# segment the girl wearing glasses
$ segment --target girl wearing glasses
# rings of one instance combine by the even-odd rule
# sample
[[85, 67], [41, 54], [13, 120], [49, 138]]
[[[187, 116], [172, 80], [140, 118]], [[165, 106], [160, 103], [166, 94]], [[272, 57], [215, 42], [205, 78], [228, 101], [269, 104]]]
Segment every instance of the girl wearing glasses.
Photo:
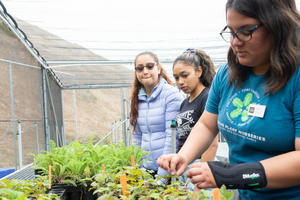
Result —
[[156, 161], [158, 157], [164, 154], [172, 153], [171, 138], [171, 121], [175, 119], [179, 111], [180, 105], [183, 99], [182, 96], [176, 88], [172, 86], [172, 82], [165, 71], [160, 64], [156, 55], [151, 52], [142, 52], [136, 56], [134, 64], [135, 66], [135, 74], [132, 88], [131, 101], [130, 122], [134, 129], [133, 136], [133, 143], [138, 146], [151, 153], [144, 158], [149, 160], [143, 164], [145, 168], [151, 170], [153, 176], [160, 175], [158, 176], [163, 176], [167, 174], [167, 172], [161, 168], [159, 168]]
[[[195, 124], [203, 113], [207, 98], [209, 89], [211, 85], [213, 78], [215, 74], [214, 65], [210, 57], [203, 51], [195, 49], [187, 49], [185, 52], [176, 58], [173, 64], [173, 75], [176, 82], [177, 87], [183, 91], [184, 93], [189, 95], [182, 103], [180, 108], [180, 112], [176, 118], [177, 125], [178, 143], [178, 151], [180, 150]], [[202, 161], [214, 161], [216, 153], [218, 143], [217, 142], [217, 136], [214, 141], [203, 155], [194, 161], [194, 163]], [[188, 180], [185, 172], [179, 179], [184, 183]], [[194, 191], [194, 185], [189, 181], [187, 186], [190, 191]]]
[[227, 26], [221, 32], [222, 38], [231, 43], [228, 53], [228, 63], [220, 67], [212, 83], [205, 109], [200, 119], [194, 127], [182, 148], [176, 155], [163, 155], [158, 160], [159, 166], [173, 173], [182, 174], [188, 164], [204, 152], [207, 147], [220, 130], [228, 142], [230, 163], [212, 162], [203, 162], [192, 165], [187, 174], [198, 188], [220, 187], [224, 184], [227, 188], [238, 189], [240, 196], [243, 200], [264, 199], [300, 199], [300, 193], [300, 55], [300, 17], [294, 0], [227, 0], [226, 9]]

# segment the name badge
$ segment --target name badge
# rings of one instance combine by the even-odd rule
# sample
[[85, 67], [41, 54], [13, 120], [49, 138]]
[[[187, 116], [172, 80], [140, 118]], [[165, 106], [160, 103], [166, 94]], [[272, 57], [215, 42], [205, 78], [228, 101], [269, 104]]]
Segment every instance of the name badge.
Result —
[[251, 104], [249, 105], [248, 114], [249, 116], [253, 116], [263, 118], [265, 113], [266, 107], [265, 105]]

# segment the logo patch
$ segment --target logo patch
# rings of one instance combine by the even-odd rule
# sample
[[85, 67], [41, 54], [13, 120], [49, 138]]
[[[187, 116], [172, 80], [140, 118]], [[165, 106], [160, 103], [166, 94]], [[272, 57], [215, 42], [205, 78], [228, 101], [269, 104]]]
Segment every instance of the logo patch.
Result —
[[259, 96], [256, 92], [251, 89], [246, 88], [234, 94], [229, 100], [226, 106], [226, 114], [229, 121], [233, 124], [241, 127], [247, 124], [251, 121], [252, 121], [253, 117], [249, 115], [249, 107], [251, 103], [251, 105], [255, 105], [257, 104], [259, 100]]

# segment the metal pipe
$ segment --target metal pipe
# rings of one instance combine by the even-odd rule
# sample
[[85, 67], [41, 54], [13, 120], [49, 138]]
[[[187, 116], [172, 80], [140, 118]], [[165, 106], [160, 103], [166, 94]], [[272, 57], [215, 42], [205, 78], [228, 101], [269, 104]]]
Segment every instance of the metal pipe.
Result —
[[112, 123], [112, 127], [111, 131], [107, 134], [100, 140], [94, 145], [97, 145], [102, 142], [107, 138], [110, 136], [111, 136], [111, 142], [112, 144], [116, 143], [117, 137], [116, 131], [123, 123], [127, 123], [128, 119], [126, 120], [125, 120], [118, 125], [116, 125], [117, 121], [115, 121]]
[[75, 140], [78, 140], [78, 134], [77, 130], [78, 126], [77, 121], [77, 109], [76, 94], [76, 90], [73, 90], [73, 110], [74, 126], [74, 130]]
[[126, 122], [127, 126], [127, 132], [126, 132], [128, 140], [127, 142], [128, 146], [131, 144], [131, 132], [130, 127], [131, 129], [130, 120], [130, 110], [129, 105], [130, 107], [129, 96], [129, 88], [127, 88], [126, 91], [126, 96], [125, 100], [126, 106], [126, 112], [127, 124]]
[[46, 75], [47, 77], [46, 69], [42, 68], [42, 84], [43, 102], [43, 117], [44, 127], [45, 143], [45, 147], [46, 151], [50, 151], [50, 134], [48, 118], [48, 111], [47, 100], [47, 96]]
[[[122, 119], [124, 122], [126, 118], [125, 113], [125, 103], [126, 103], [125, 99], [124, 88], [121, 88], [121, 97], [122, 101], [121, 99], [122, 111]], [[127, 142], [128, 141], [126, 131], [126, 123], [124, 123], [122, 124], [123, 134], [123, 139], [126, 147], [128, 147], [129, 146]]]
[[127, 122], [128, 126], [127, 124], [127, 130], [128, 138], [127, 136], [128, 140], [128, 145], [129, 147], [132, 143], [131, 135], [130, 128], [130, 123], [128, 118]]
[[129, 84], [124, 83], [122, 84], [103, 84], [99, 85], [101, 84], [87, 85], [89, 84], [81, 85], [75, 85], [67, 86], [63, 86], [62, 90], [72, 90], [77, 89], [75, 90], [84, 89], [107, 89], [114, 88], [129, 87], [127, 88], [131, 87], [131, 83]]
[[112, 122], [112, 131], [111, 129], [112, 135], [112, 144], [115, 144], [115, 122], [116, 121]]
[[58, 128], [58, 124], [56, 122], [55, 127], [55, 134], [56, 142], [57, 146], [61, 146], [61, 142], [62, 144], [61, 139], [59, 132], [60, 134], [60, 132]]
[[11, 122], [13, 138], [14, 147], [14, 151], [15, 169], [19, 168], [18, 167], [17, 150], [16, 137], [15, 132], [16, 134], [15, 122], [15, 118], [14, 101], [13, 83], [12, 66], [12, 65], [13, 64], [9, 63], [9, 77], [10, 95], [11, 113]]
[[18, 120], [18, 129], [17, 134], [18, 144], [18, 148], [19, 164], [19, 168], [20, 170], [23, 166], [22, 155], [22, 136], [21, 138], [22, 134], [21, 126], [21, 122], [22, 121]]
[[[58, 122], [57, 118], [56, 109], [54, 105], [54, 103], [51, 90], [50, 85], [49, 78], [48, 80], [47, 74], [45, 78], [46, 80], [48, 92], [50, 99], [50, 105], [52, 109], [55, 123], [55, 130], [56, 138], [57, 142], [56, 140], [56, 145], [58, 146], [61, 144], [58, 141], [58, 135], [60, 135], [60, 129], [58, 127]], [[49, 139], [50, 141], [50, 138]]]
[[79, 61], [71, 60], [68, 61], [64, 60], [58, 60], [56, 61], [47, 61], [48, 64], [53, 66], [49, 66], [48, 68], [57, 68], [74, 66], [81, 65], [110, 65], [123, 64], [127, 64], [132, 65], [134, 61], [130, 60], [94, 60], [77, 60]]
[[[122, 64], [133, 65], [133, 60], [51, 60], [53, 61], [48, 60], [47, 63], [49, 66], [46, 68], [57, 68], [74, 66], [83, 65], [115, 65], [119, 64], [120, 65]], [[172, 64], [174, 60], [170, 59], [162, 59], [161, 58], [160, 63], [168, 64]], [[224, 62], [227, 60], [223, 58], [214, 58], [213, 61], [216, 62]], [[222, 47], [225, 45], [221, 46]]]
[[172, 141], [171, 139], [172, 143], [172, 153], [176, 153], [176, 121], [174, 120], [172, 120], [171, 125], [172, 137]]
[[39, 140], [38, 129], [38, 125], [36, 119], [35, 121], [34, 125], [35, 123], [35, 128], [36, 142], [36, 153], [39, 154]]
[[61, 126], [62, 142], [62, 146], [65, 146], [66, 144], [66, 136], [65, 132], [64, 119], [64, 101], [63, 90], [60, 90], [61, 101], [61, 105], [62, 119]]
[[123, 137], [122, 131], [123, 132], [121, 127], [119, 127], [123, 125], [122, 120], [121, 118], [119, 121], [120, 125], [118, 126], [119, 130], [119, 135], [120, 133], [119, 137], [119, 141], [121, 144]]
[[[172, 153], [176, 153], [176, 121], [174, 120], [172, 120], [171, 124], [170, 128], [171, 126], [172, 137], [171, 142], [172, 140]], [[176, 180], [175, 176], [174, 178], [173, 176], [171, 179], [172, 182], [175, 182]]]
[[61, 128], [61, 132], [63, 135], [62, 139], [63, 145], [64, 147], [66, 144], [66, 136], [64, 127], [62, 124]]
[[114, 140], [113, 144], [116, 144], [117, 142], [117, 138], [116, 129], [117, 129], [116, 125], [117, 121], [116, 120], [114, 121], [113, 130]]
[[[0, 17], [6, 24], [15, 35], [23, 44], [27, 49], [36, 59], [44, 68], [47, 67], [47, 64], [44, 58], [40, 56], [40, 55], [33, 45], [30, 46], [29, 41], [25, 36], [23, 31], [20, 31], [16, 24], [10, 23], [13, 21], [10, 16], [6, 14], [8, 13], [3, 13], [3, 15], [1, 11]], [[26, 39], [24, 39], [25, 37]], [[11, 19], [8, 19], [9, 18]]]
[[27, 67], [40, 70], [42, 68], [40, 67], [39, 67], [31, 65], [26, 64], [13, 61], [4, 59], [0, 59], [0, 61], [5, 62], [11, 64], [13, 64], [17, 66], [19, 65], [25, 67]]

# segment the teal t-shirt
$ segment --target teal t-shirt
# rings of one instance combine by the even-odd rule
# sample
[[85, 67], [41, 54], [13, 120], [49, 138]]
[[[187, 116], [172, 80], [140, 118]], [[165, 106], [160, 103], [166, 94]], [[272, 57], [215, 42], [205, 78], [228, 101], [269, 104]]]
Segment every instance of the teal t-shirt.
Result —
[[[251, 73], [248, 79], [243, 84], [241, 88], [229, 87], [228, 80], [229, 69], [227, 63], [219, 69], [211, 87], [206, 106], [206, 110], [211, 113], [218, 114], [218, 127], [220, 132], [224, 135], [229, 147], [229, 159], [231, 164], [250, 162], [255, 162], [288, 152], [295, 150], [295, 138], [300, 136], [300, 66], [284, 88], [273, 94], [265, 94], [265, 80], [264, 75], [257, 75]], [[300, 186], [278, 189], [240, 190], [240, 194], [243, 199], [300, 199]], [[253, 116], [248, 113], [249, 105], [259, 107], [261, 111], [259, 116]]]

